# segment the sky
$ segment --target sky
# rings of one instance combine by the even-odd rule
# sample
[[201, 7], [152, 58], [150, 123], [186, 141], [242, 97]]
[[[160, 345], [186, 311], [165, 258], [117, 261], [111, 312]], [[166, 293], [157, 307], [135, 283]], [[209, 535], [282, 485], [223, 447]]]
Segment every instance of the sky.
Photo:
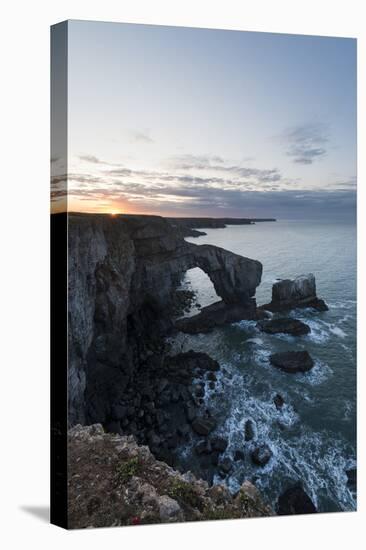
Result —
[[[179, 216], [310, 218], [354, 218], [356, 202], [356, 40], [352, 39], [98, 22], [70, 21], [68, 25], [68, 146], [67, 167], [68, 211], [138, 213]], [[53, 155], [54, 197], [61, 201], [60, 187], [65, 171], [62, 159]]]

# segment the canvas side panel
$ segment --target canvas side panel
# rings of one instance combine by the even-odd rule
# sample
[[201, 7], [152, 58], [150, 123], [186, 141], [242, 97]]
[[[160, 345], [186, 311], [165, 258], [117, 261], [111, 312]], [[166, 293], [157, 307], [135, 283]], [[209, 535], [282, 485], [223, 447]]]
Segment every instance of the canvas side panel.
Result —
[[51, 523], [67, 528], [67, 57], [68, 23], [64, 22], [51, 27], [51, 415]]

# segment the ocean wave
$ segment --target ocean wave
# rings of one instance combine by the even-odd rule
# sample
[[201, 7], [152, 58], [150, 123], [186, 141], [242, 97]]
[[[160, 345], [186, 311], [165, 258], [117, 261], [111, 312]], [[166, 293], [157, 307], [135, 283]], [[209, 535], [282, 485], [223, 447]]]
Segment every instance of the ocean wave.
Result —
[[330, 308], [335, 309], [354, 309], [354, 307], [357, 303], [357, 301], [355, 300], [341, 300], [343, 301], [338, 301], [332, 302], [328, 304]]
[[341, 328], [335, 325], [333, 325], [329, 327], [329, 331], [333, 334], [341, 338], [345, 338], [347, 335]]
[[246, 331], [250, 330], [251, 329], [255, 329], [257, 321], [249, 320], [241, 320], [241, 321], [234, 323], [233, 322], [231, 326], [237, 327]]
[[300, 383], [311, 384], [309, 385], [315, 386], [319, 385], [325, 382], [333, 373], [333, 371], [329, 365], [319, 360], [315, 360], [314, 367], [309, 371], [305, 373], [301, 374], [296, 374], [297, 380]]
[[250, 338], [245, 341], [246, 343], [258, 345], [263, 345], [263, 339], [259, 338]]
[[[289, 486], [295, 483], [300, 482], [318, 509], [322, 511], [321, 505], [322, 499], [333, 499], [341, 510], [354, 510], [356, 506], [355, 496], [348, 487], [346, 470], [356, 466], [356, 460], [352, 457], [353, 451], [332, 434], [325, 432], [315, 432], [306, 431], [300, 436], [288, 441], [278, 436], [273, 432], [265, 434], [265, 441], [272, 453], [272, 459], [262, 468], [258, 468], [246, 460], [246, 466], [234, 463], [234, 468], [231, 475], [224, 481], [233, 493], [239, 489], [244, 479], [251, 478], [261, 491], [272, 494], [272, 505], [274, 506], [279, 495]], [[249, 458], [250, 450], [258, 443], [250, 443], [245, 450]], [[223, 483], [222, 478], [216, 477], [213, 483]], [[258, 435], [258, 440], [263, 439]], [[230, 451], [225, 453], [230, 456]]]

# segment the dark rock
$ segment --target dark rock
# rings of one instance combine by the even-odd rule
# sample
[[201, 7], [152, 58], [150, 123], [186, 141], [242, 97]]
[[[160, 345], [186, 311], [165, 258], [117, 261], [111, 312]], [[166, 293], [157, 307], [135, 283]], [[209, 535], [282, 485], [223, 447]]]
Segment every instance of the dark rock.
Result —
[[355, 491], [357, 487], [357, 469], [355, 468], [351, 468], [353, 469], [346, 470], [347, 480], [347, 484], [351, 489]]
[[156, 413], [156, 421], [159, 427], [160, 425], [160, 427], [164, 424], [165, 420], [165, 416], [162, 410], [158, 409]]
[[177, 434], [181, 437], [185, 438], [189, 433], [189, 429], [188, 425], [184, 424], [181, 424], [177, 429]]
[[112, 406], [111, 411], [111, 415], [114, 420], [123, 419], [127, 414], [127, 407], [122, 405], [117, 405], [119, 404]]
[[129, 418], [134, 418], [135, 414], [135, 407], [133, 406], [129, 406], [127, 409], [127, 413], [126, 413]]
[[210, 442], [207, 440], [201, 440], [200, 443], [199, 441], [195, 447], [195, 450], [196, 454], [200, 455], [203, 454], [207, 454], [211, 453], [212, 450]]
[[176, 447], [178, 443], [178, 439], [176, 435], [174, 434], [170, 434], [167, 439], [167, 443], [168, 449], [171, 449], [176, 448]]
[[244, 429], [245, 441], [249, 441], [253, 439], [255, 436], [255, 428], [254, 423], [252, 420], [248, 419], [245, 423]]
[[274, 397], [273, 401], [275, 405], [277, 410], [281, 410], [285, 402], [283, 398], [280, 394], [276, 394]]
[[192, 423], [195, 419], [197, 415], [197, 413], [195, 407], [191, 404], [187, 404], [185, 409], [186, 417], [188, 421], [188, 422]]
[[214, 372], [208, 372], [207, 377], [208, 380], [213, 381], [217, 381], [217, 378]]
[[306, 372], [312, 369], [314, 365], [314, 361], [310, 355], [307, 351], [290, 351], [286, 352], [278, 353], [270, 356], [270, 363], [274, 366], [288, 373]]
[[168, 380], [166, 378], [162, 378], [159, 383], [158, 388], [158, 392], [161, 393], [166, 389], [169, 384]]
[[197, 417], [192, 423], [192, 427], [195, 432], [199, 435], [206, 436], [214, 430], [216, 426], [216, 422], [215, 419], [208, 417]]
[[255, 464], [259, 466], [263, 466], [267, 464], [271, 458], [272, 456], [272, 452], [268, 445], [264, 444], [264, 445], [259, 446], [252, 451], [251, 456], [252, 460]]
[[106, 431], [108, 432], [120, 434], [122, 433], [121, 430], [121, 425], [119, 421], [109, 421], [105, 426]]
[[272, 301], [268, 304], [261, 306], [261, 308], [269, 311], [276, 312], [284, 311], [299, 308], [310, 307], [320, 311], [327, 311], [328, 307], [323, 300], [318, 298], [316, 294], [316, 289], [315, 278], [313, 274], [298, 276], [293, 280], [286, 279], [276, 282], [272, 287]]
[[166, 364], [169, 369], [173, 369], [181, 373], [183, 369], [191, 373], [201, 370], [204, 371], [218, 371], [220, 367], [219, 363], [210, 357], [208, 354], [200, 352], [189, 351], [187, 352], [178, 354], [167, 358]]
[[209, 389], [214, 390], [215, 388], [215, 382], [211, 381], [210, 381], [208, 385], [209, 387]]
[[243, 451], [239, 450], [236, 450], [234, 454], [234, 460], [236, 461], [243, 460], [245, 459], [245, 455]]
[[279, 515], [303, 514], [316, 513], [317, 511], [315, 506], [310, 498], [303, 489], [299, 483], [288, 489], [279, 497], [278, 501], [277, 510]]
[[214, 466], [218, 466], [220, 453], [217, 451], [213, 451], [211, 454], [211, 464]]
[[219, 472], [225, 475], [227, 475], [231, 471], [233, 466], [232, 463], [231, 459], [227, 457], [225, 457], [219, 464]]
[[211, 438], [211, 445], [213, 449], [220, 452], [220, 453], [225, 451], [228, 445], [228, 441], [227, 439], [223, 437], [218, 436], [216, 437]]
[[287, 318], [280, 318], [282, 319], [264, 320], [257, 322], [257, 327], [264, 332], [271, 334], [283, 333], [288, 334], [295, 336], [305, 335], [311, 332], [311, 330], [309, 326], [299, 320], [295, 319]]
[[173, 403], [177, 403], [179, 401], [180, 397], [180, 393], [178, 389], [177, 388], [173, 388], [171, 392], [171, 402]]
[[205, 394], [205, 391], [203, 386], [201, 385], [195, 387], [195, 393], [196, 397], [201, 398], [203, 398]]
[[152, 432], [148, 438], [150, 448], [151, 447], [159, 447], [159, 446], [161, 443], [161, 439], [156, 433]]
[[243, 303], [227, 303], [220, 301], [203, 308], [197, 315], [180, 319], [175, 324], [176, 328], [182, 332], [190, 334], [207, 333], [217, 327], [243, 320], [256, 320], [261, 317], [257, 310], [255, 299], [250, 299]]

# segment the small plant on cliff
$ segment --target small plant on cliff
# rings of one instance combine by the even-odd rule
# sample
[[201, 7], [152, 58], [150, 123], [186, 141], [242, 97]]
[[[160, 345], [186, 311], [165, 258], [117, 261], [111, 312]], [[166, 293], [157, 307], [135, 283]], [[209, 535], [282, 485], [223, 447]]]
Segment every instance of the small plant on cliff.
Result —
[[140, 465], [137, 457], [133, 457], [120, 463], [117, 467], [117, 471], [118, 481], [122, 483], [125, 483], [131, 479], [135, 475], [138, 473]]
[[202, 501], [199, 495], [197, 494], [189, 483], [176, 479], [170, 485], [166, 493], [172, 498], [179, 501], [181, 504], [185, 504], [191, 506], [192, 508], [196, 508], [200, 509], [202, 506]]

